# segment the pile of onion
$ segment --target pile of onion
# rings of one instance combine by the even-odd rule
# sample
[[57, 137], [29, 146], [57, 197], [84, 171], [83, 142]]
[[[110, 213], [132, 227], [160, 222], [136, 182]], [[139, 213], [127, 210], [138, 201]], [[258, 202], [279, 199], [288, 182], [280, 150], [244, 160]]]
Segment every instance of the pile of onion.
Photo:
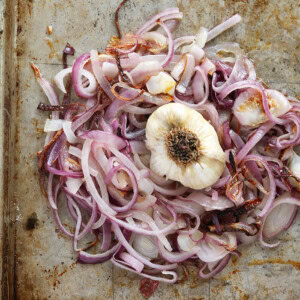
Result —
[[[200, 278], [209, 278], [220, 272], [228, 263], [232, 254], [239, 255], [238, 245], [252, 243], [258, 240], [263, 247], [276, 247], [280, 242], [271, 244], [264, 240], [272, 238], [290, 227], [296, 216], [299, 204], [299, 161], [296, 147], [300, 142], [300, 102], [267, 87], [256, 75], [254, 66], [236, 43], [227, 43], [206, 47], [206, 43], [241, 20], [240, 16], [236, 15], [211, 30], [202, 27], [196, 35], [173, 38], [173, 33], [183, 14], [176, 8], [169, 8], [154, 16], [135, 33], [112, 38], [107, 47], [102, 53], [92, 50], [79, 56], [70, 67], [66, 64], [67, 55], [74, 55], [74, 49], [68, 44], [64, 50], [64, 69], [55, 76], [54, 81], [57, 87], [64, 95], [62, 102], [52, 85], [42, 76], [38, 68], [32, 64], [38, 82], [48, 98], [50, 104], [39, 104], [39, 109], [51, 113], [45, 124], [46, 139], [44, 148], [38, 154], [41, 183], [57, 224], [62, 232], [73, 239], [74, 251], [78, 252], [78, 261], [82, 263], [100, 263], [110, 260], [114, 265], [150, 279], [171, 283], [178, 281], [177, 266], [189, 263], [198, 266]], [[210, 187], [200, 190], [194, 190], [169, 179], [158, 176], [149, 167], [150, 152], [145, 146], [145, 128], [149, 117], [157, 108], [171, 102], [181, 103], [201, 113], [214, 126], [226, 158], [226, 167], [218, 181]], [[64, 201], [76, 226], [73, 231], [69, 231], [62, 222], [58, 210], [58, 201]], [[162, 72], [176, 83], [172, 93], [163, 86], [164, 81], [149, 80]], [[88, 246], [84, 240], [93, 236], [96, 241]]]

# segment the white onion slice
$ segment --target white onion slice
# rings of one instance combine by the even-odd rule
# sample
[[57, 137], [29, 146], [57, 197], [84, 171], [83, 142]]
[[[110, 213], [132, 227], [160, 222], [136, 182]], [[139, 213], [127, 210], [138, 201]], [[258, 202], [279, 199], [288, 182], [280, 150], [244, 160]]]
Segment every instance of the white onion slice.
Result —
[[87, 78], [89, 82], [89, 84], [88, 86], [84, 88], [85, 92], [91, 94], [91, 98], [93, 96], [97, 89], [97, 83], [95, 78], [93, 74], [85, 69], [81, 69], [80, 74], [81, 72], [81, 76], [83, 76]]
[[83, 180], [80, 178], [67, 178], [66, 183], [66, 185], [68, 189], [71, 193], [76, 194], [83, 183]]
[[54, 78], [54, 82], [59, 89], [64, 93], [68, 93], [67, 92], [65, 88], [64, 82], [64, 78], [68, 75], [72, 73], [72, 67], [70, 67], [65, 69], [64, 69], [60, 71], [60, 72], [56, 74]]
[[202, 27], [198, 30], [200, 31], [196, 34], [195, 42], [198, 47], [203, 48], [205, 45], [207, 41], [208, 34], [208, 30], [206, 28]]
[[203, 58], [205, 54], [204, 50], [197, 45], [195, 45], [195, 44], [191, 46], [189, 50], [189, 53], [194, 56], [196, 66], [197, 65], [198, 65]]
[[185, 93], [186, 89], [188, 86], [195, 71], [195, 61], [194, 56], [190, 54], [186, 54], [186, 64], [185, 64], [183, 73], [180, 79], [180, 81], [176, 88], [177, 91], [181, 93]]
[[77, 143], [79, 143], [83, 140], [79, 138], [74, 134], [74, 133], [71, 127], [72, 127], [72, 122], [70, 121], [64, 121], [63, 124], [63, 128], [64, 132], [66, 135], [68, 142], [72, 144]]
[[66, 121], [59, 119], [47, 119], [45, 123], [44, 130], [44, 132], [50, 132], [57, 131], [63, 128], [63, 123]]
[[69, 153], [74, 156], [81, 159], [81, 150], [79, 148], [72, 146], [70, 146], [68, 150]]

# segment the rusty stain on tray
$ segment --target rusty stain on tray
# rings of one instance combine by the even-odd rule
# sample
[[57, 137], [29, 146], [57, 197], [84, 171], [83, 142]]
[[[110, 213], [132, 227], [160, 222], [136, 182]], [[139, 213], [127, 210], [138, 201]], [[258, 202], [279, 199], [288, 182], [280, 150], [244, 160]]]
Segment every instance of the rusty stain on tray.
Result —
[[296, 270], [300, 270], [300, 262], [291, 260], [286, 260], [288, 261], [283, 260], [280, 258], [269, 258], [271, 259], [261, 260], [254, 260], [248, 263], [248, 266], [259, 266], [267, 264], [274, 264], [289, 265], [293, 266]]

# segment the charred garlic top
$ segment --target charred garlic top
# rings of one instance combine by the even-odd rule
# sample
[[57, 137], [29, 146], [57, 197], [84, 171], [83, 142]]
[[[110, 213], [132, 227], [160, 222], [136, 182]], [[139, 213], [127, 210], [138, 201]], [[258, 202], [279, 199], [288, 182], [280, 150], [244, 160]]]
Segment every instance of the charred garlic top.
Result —
[[152, 114], [148, 120], [146, 128], [146, 146], [151, 151], [150, 168], [159, 175], [181, 182], [184, 186], [196, 189], [201, 189], [212, 185], [220, 178], [225, 166], [225, 155], [219, 143], [217, 134], [209, 122], [204, 119], [200, 113], [179, 103], [170, 103], [159, 108]]

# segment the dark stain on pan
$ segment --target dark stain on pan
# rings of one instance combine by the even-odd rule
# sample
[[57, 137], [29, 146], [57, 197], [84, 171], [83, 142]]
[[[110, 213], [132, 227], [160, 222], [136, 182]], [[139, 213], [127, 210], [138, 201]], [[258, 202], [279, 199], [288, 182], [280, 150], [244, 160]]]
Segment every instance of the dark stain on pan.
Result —
[[[13, 47], [12, 49], [14, 33], [14, 20], [12, 16], [14, 15], [14, 1], [6, 1], [6, 16], [4, 19], [4, 34], [5, 46], [4, 51], [5, 55], [4, 68], [6, 70], [5, 74], [4, 91], [4, 99], [3, 104], [7, 113], [3, 115], [4, 128], [6, 128], [6, 133], [3, 137], [3, 145], [5, 145], [3, 152], [3, 162], [8, 162], [10, 159], [11, 142], [10, 138], [13, 133], [13, 128], [11, 128], [11, 121], [10, 119], [12, 111], [11, 105], [11, 96], [13, 93], [13, 87], [11, 83], [14, 81], [14, 69], [10, 67], [13, 60]], [[3, 165], [2, 173], [3, 171], [3, 217], [4, 223], [3, 221], [2, 259], [3, 265], [2, 272], [1, 293], [2, 299], [13, 299], [14, 297], [9, 292], [12, 286], [12, 280], [17, 279], [12, 275], [11, 266], [15, 264], [11, 262], [15, 260], [15, 248], [12, 244], [15, 240], [10, 238], [15, 233], [9, 225], [9, 221], [13, 218], [13, 214], [9, 194], [9, 179], [10, 175], [8, 166], [10, 165], [7, 163]]]
[[26, 227], [25, 225], [26, 230], [32, 230], [37, 228], [38, 226], [38, 222], [39, 224], [38, 218], [36, 212], [33, 212], [28, 218], [26, 222]]

